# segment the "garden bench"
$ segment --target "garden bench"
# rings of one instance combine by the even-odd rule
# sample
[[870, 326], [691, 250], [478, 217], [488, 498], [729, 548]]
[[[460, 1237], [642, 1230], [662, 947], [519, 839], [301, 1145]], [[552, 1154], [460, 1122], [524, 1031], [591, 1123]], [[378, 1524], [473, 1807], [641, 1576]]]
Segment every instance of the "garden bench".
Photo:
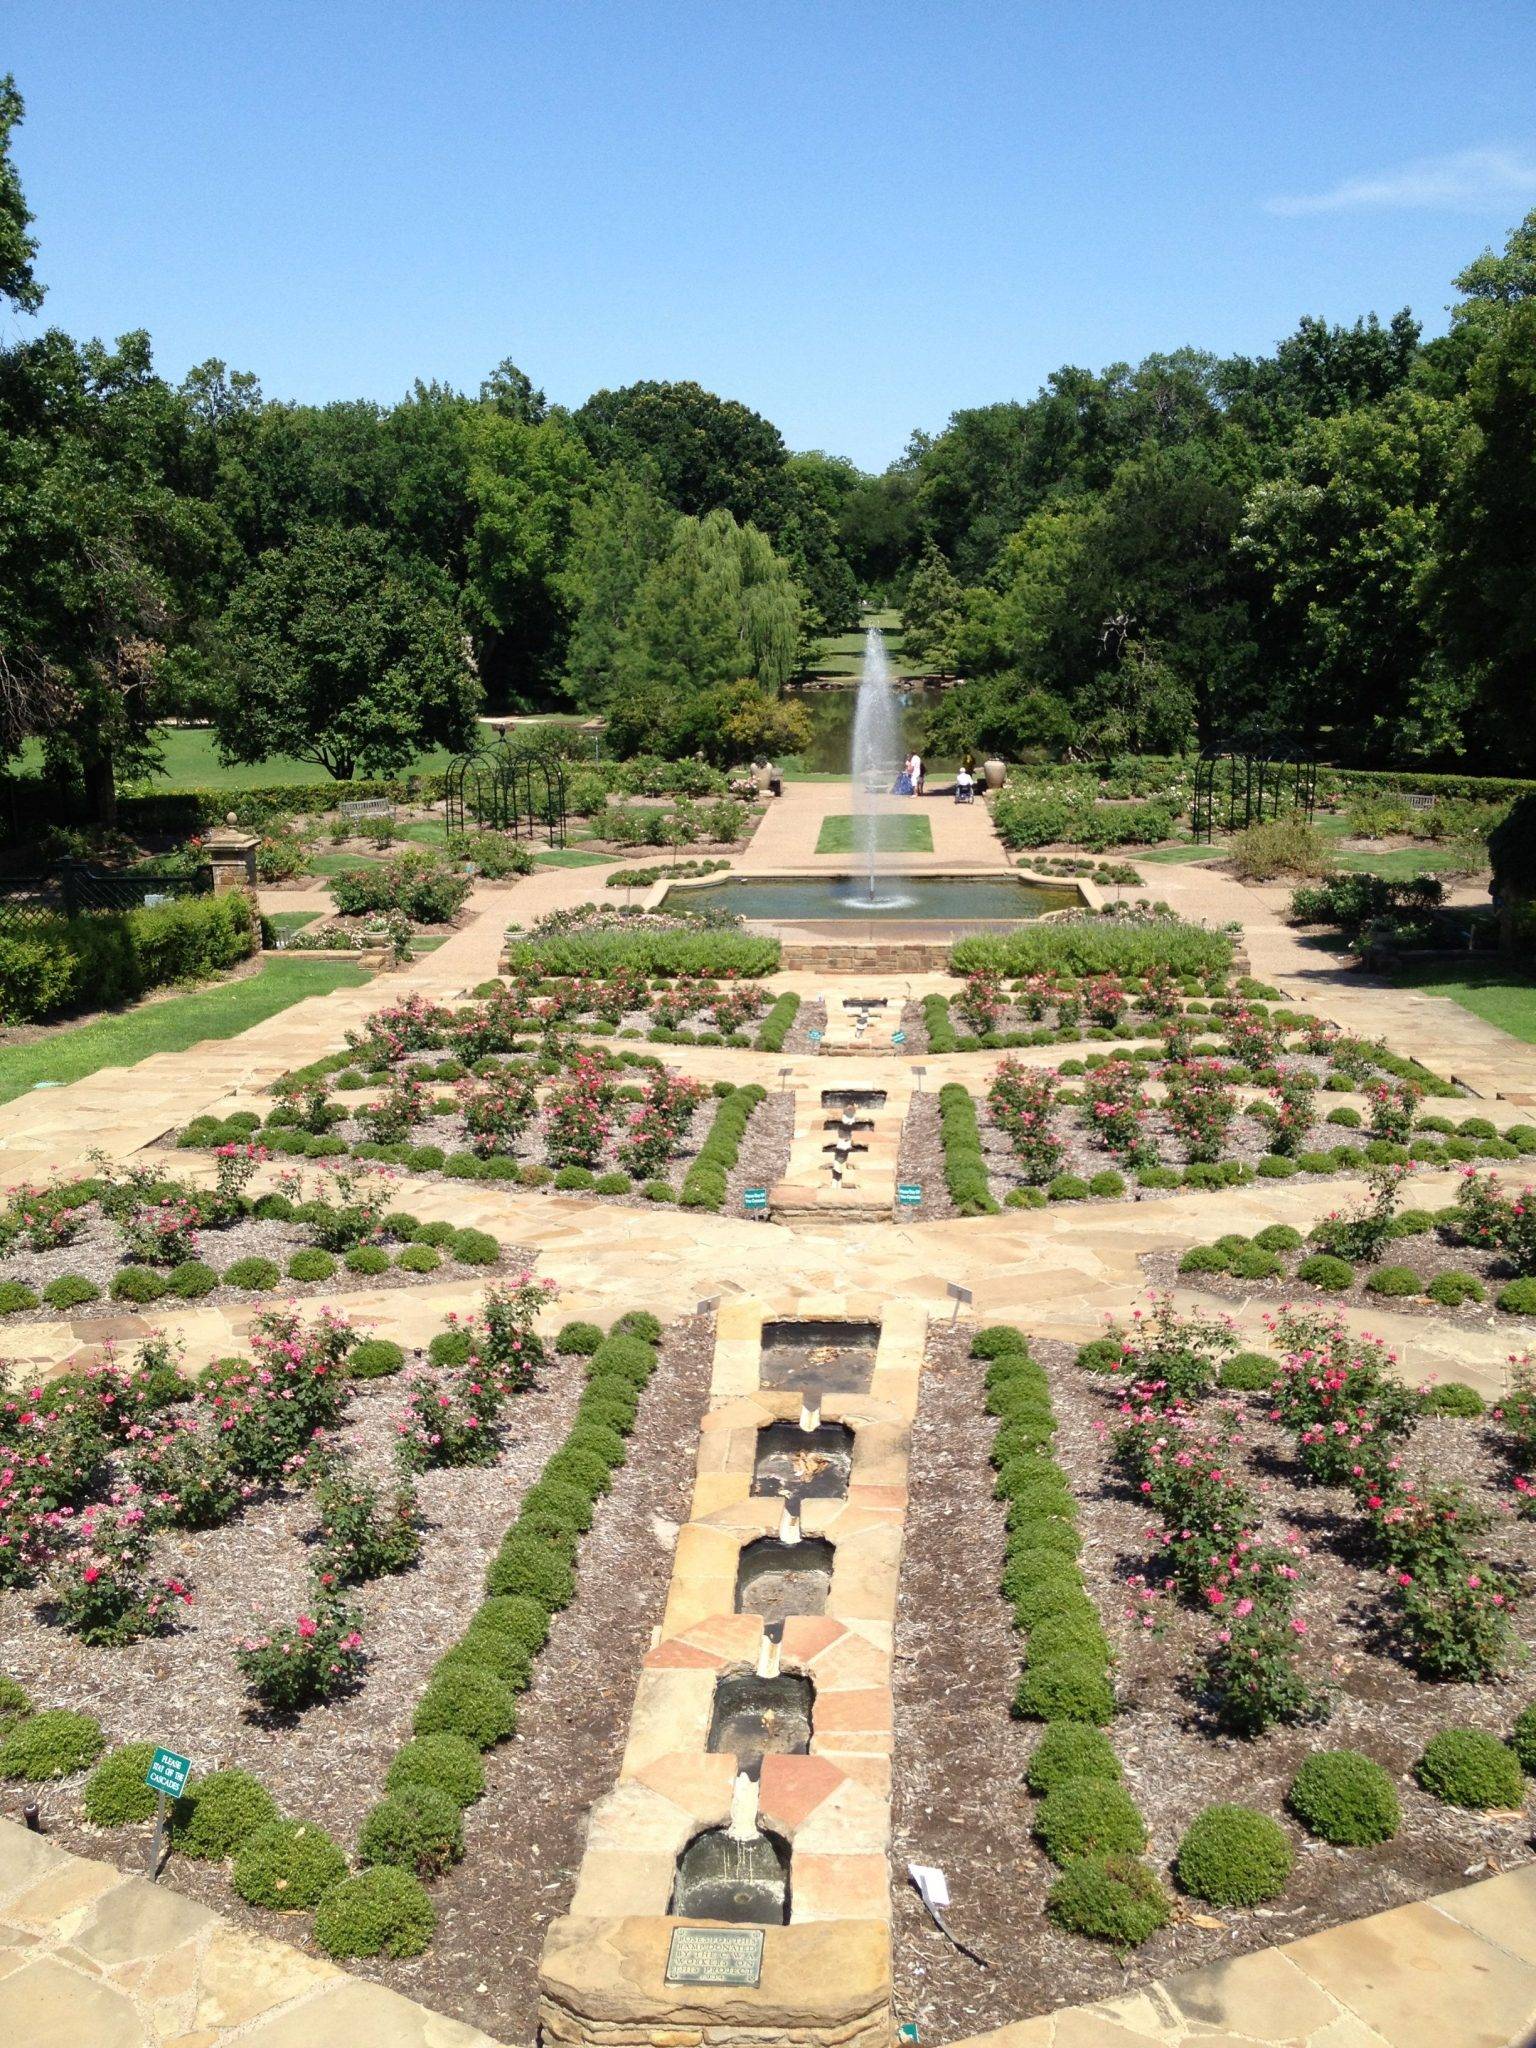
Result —
[[1408, 793], [1405, 798], [1407, 807], [1416, 812], [1426, 812], [1435, 808], [1438, 800], [1434, 795], [1419, 793]]
[[394, 820], [395, 806], [391, 799], [380, 797], [342, 802], [338, 807], [339, 816], [348, 821], [373, 818]]

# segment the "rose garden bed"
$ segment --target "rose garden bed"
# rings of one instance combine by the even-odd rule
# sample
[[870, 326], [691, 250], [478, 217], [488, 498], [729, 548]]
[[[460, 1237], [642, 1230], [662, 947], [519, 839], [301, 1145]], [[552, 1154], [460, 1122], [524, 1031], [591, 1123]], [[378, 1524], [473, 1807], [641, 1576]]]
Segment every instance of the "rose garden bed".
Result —
[[[1294, 1430], [1271, 1418], [1267, 1394], [1201, 1396], [1200, 1427], [1220, 1420], [1240, 1433], [1226, 1453], [1258, 1505], [1253, 1542], [1299, 1542], [1292, 1607], [1296, 1672], [1327, 1718], [1280, 1721], [1249, 1737], [1226, 1728], [1207, 1672], [1224, 1619], [1209, 1603], [1160, 1590], [1172, 1567], [1157, 1515], [1108, 1454], [1126, 1392], [1114, 1379], [1079, 1366], [1069, 1345], [1035, 1344], [1055, 1419], [1036, 1439], [1065, 1478], [1084, 1588], [1107, 1648], [1115, 1707], [1105, 1731], [1132, 1812], [1125, 1842], [1163, 1892], [1163, 1923], [1129, 1951], [1056, 1925], [1045, 1904], [1066, 1870], [1052, 1863], [1035, 1831], [1052, 1825], [1022, 1782], [1042, 1726], [1008, 1712], [1021, 1667], [1030, 1674], [1029, 1637], [999, 1593], [1007, 1557], [1038, 1538], [1037, 1505], [1006, 1507], [993, 1493], [1022, 1485], [1018, 1467], [995, 1467], [1000, 1419], [987, 1411], [989, 1366], [955, 1346], [929, 1352], [910, 1469], [912, 1527], [923, 1536], [904, 1555], [898, 1620], [894, 1858], [944, 1867], [954, 1903], [945, 1916], [956, 1936], [988, 1960], [984, 1973], [934, 1930], [907, 1884], [895, 1885], [897, 2014], [942, 2039], [1004, 2024], [1448, 1889], [1532, 1855], [1519, 1771], [1500, 1739], [1498, 1780], [1515, 1798], [1476, 1809], [1433, 1796], [1414, 1774], [1428, 1742], [1449, 1727], [1505, 1739], [1531, 1700], [1531, 1611], [1518, 1603], [1536, 1568], [1536, 1522], [1514, 1515], [1512, 1435], [1506, 1420], [1418, 1416], [1401, 1445], [1411, 1490], [1422, 1466], [1472, 1513], [1471, 1575], [1503, 1588], [1515, 1620], [1500, 1675], [1483, 1679], [1430, 1678], [1396, 1626], [1392, 1584], [1353, 1494], [1302, 1475]], [[1275, 1893], [1242, 1906], [1195, 1896], [1180, 1880], [1180, 1846], [1197, 1814], [1219, 1802], [1255, 1809], [1282, 1830], [1292, 1863]], [[1309, 1753], [1353, 1749], [1383, 1767], [1401, 1812], [1395, 1834], [1368, 1847], [1331, 1846], [1297, 1820], [1287, 1793]], [[1013, 1563], [1009, 1589], [1027, 1604], [1033, 1582]], [[1525, 1713], [1525, 1761], [1536, 1765], [1536, 1716]]]

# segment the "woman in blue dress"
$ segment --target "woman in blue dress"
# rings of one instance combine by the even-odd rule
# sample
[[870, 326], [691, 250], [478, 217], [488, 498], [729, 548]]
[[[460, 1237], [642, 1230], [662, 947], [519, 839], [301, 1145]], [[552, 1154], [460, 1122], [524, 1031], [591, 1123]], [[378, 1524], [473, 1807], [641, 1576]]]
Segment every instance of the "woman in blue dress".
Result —
[[915, 793], [910, 756], [904, 763], [893, 786], [892, 793], [898, 796], [911, 796]]

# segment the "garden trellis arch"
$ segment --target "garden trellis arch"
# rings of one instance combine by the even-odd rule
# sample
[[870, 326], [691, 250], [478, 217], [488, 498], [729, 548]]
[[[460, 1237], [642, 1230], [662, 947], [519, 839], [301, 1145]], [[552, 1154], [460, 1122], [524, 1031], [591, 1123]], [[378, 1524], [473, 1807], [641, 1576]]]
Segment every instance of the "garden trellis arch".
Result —
[[1317, 783], [1317, 760], [1293, 747], [1273, 747], [1260, 734], [1249, 734], [1204, 750], [1196, 763], [1192, 812], [1192, 835], [1195, 841], [1210, 843], [1218, 826], [1230, 834], [1285, 814], [1301, 813], [1310, 824], [1314, 815]]
[[565, 846], [567, 821], [566, 763], [562, 752], [544, 742], [521, 743], [505, 734], [455, 759], [445, 777], [445, 823], [448, 836], [467, 834], [472, 822], [476, 830], [492, 830], [533, 837], [543, 828], [551, 846]]

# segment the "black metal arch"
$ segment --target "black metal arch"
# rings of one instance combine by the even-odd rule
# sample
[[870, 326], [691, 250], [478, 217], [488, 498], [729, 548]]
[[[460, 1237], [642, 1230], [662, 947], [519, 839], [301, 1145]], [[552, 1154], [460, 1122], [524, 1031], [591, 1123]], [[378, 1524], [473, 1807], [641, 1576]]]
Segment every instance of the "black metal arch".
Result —
[[449, 837], [466, 833], [472, 820], [476, 830], [492, 830], [533, 837], [543, 829], [551, 846], [565, 846], [567, 825], [566, 762], [560, 750], [543, 742], [520, 742], [508, 733], [453, 760], [445, 779], [445, 826]]
[[1283, 814], [1302, 813], [1310, 824], [1314, 816], [1318, 773], [1316, 759], [1295, 747], [1273, 744], [1260, 732], [1250, 732], [1209, 746], [1196, 761], [1191, 833], [1195, 841], [1211, 842], [1218, 827], [1231, 834]]

